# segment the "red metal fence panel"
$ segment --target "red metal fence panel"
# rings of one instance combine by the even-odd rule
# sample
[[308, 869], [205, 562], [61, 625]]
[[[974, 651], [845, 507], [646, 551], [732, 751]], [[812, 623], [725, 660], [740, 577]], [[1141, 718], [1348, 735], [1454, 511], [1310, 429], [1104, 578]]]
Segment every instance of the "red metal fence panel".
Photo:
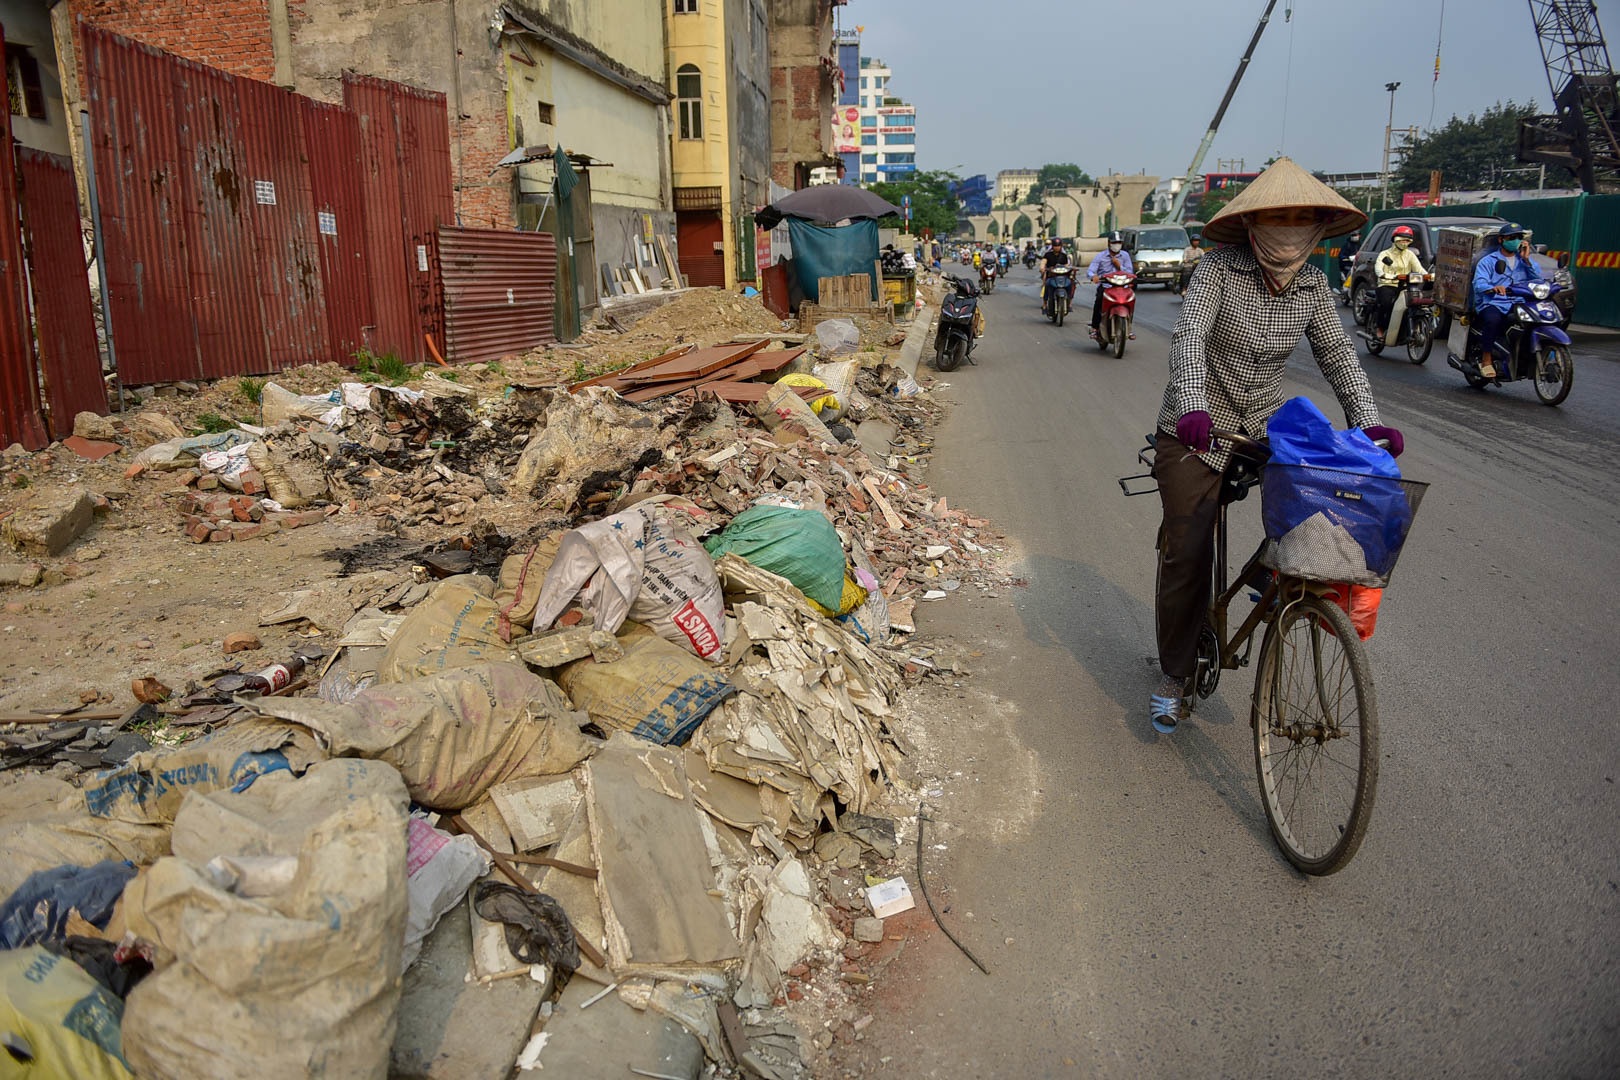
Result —
[[441, 299], [432, 258], [435, 228], [453, 215], [447, 115], [444, 96], [373, 78], [345, 75], [345, 108], [315, 102], [265, 83], [237, 77], [85, 25], [82, 34], [92, 125], [91, 145], [102, 205], [111, 330], [122, 380], [137, 383], [273, 371], [314, 360], [348, 361], [362, 344], [415, 361], [426, 358], [423, 333], [441, 333]]
[[187, 211], [183, 183], [188, 174], [178, 135], [172, 57], [86, 25], [82, 32], [92, 126], [91, 143], [101, 208], [107, 293], [103, 300], [113, 332], [120, 377], [129, 384], [201, 377], [192, 288], [186, 257]]
[[[123, 312], [114, 307], [112, 322], [119, 370], [126, 383], [199, 377], [219, 378], [238, 373], [265, 370], [266, 336], [259, 300], [252, 286], [258, 272], [250, 215], [252, 185], [244, 157], [244, 138], [232, 77], [220, 70], [153, 51], [150, 79], [167, 81], [180, 164], [176, 184], [181, 204], [180, 231], [197, 368], [196, 375], [185, 374], [183, 368], [158, 364], [138, 375], [126, 374]], [[119, 262], [110, 237], [105, 249], [110, 268]], [[177, 324], [168, 329], [178, 337], [185, 329]]]
[[423, 334], [440, 335], [440, 301], [433, 262], [436, 228], [454, 220], [445, 96], [350, 72], [344, 72], [344, 104], [360, 115], [362, 152], [360, 160], [367, 210], [367, 254], [377, 325], [375, 350], [394, 352], [411, 362], [427, 359]]
[[302, 110], [297, 95], [267, 83], [241, 78], [234, 80], [244, 137], [243, 146], [248, 178], [242, 204], [253, 225], [257, 263], [257, 292], [265, 328], [269, 365], [276, 370], [331, 358], [310, 176], [300, 138]]
[[347, 364], [365, 341], [375, 322], [366, 264], [365, 204], [356, 170], [360, 155], [360, 124], [353, 111], [305, 97], [301, 98], [304, 145], [308, 148], [312, 201], [316, 214], [319, 251], [332, 360]]
[[83, 410], [106, 415], [108, 406], [101, 364], [77, 192], [70, 159], [29, 148], [17, 148], [21, 208], [37, 335], [38, 359], [43, 373], [50, 434], [59, 440], [72, 434], [73, 418]]
[[[0, 448], [19, 442], [28, 449], [39, 449], [48, 443], [41, 411], [27, 298], [27, 282], [18, 222], [18, 202], [13, 157], [13, 145], [9, 110], [0, 117]], [[0, 55], [4, 55], [4, 35], [0, 28]]]
[[445, 226], [438, 230], [438, 261], [442, 275], [448, 358], [456, 362], [487, 361], [555, 342], [554, 313], [557, 272], [557, 246], [551, 234], [464, 229]]

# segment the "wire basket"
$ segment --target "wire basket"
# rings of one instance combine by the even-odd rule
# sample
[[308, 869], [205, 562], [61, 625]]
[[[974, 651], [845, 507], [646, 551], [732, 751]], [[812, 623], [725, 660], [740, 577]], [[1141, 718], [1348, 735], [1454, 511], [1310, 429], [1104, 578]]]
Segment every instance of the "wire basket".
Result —
[[1421, 482], [1311, 466], [1272, 464], [1264, 469], [1261, 480], [1262, 517], [1267, 543], [1261, 562], [1278, 572], [1311, 581], [1342, 582], [1380, 587], [1388, 582], [1428, 485]]

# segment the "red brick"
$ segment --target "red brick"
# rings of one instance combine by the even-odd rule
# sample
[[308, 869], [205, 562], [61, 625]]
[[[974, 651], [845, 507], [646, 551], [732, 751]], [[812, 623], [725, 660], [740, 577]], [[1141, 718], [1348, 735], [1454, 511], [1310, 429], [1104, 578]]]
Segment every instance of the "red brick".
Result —
[[210, 532], [207, 538], [209, 542], [229, 542], [232, 538], [232, 534], [227, 528]]
[[242, 490], [245, 495], [255, 496], [262, 495], [266, 490], [265, 480], [256, 470], [244, 470], [240, 475]]

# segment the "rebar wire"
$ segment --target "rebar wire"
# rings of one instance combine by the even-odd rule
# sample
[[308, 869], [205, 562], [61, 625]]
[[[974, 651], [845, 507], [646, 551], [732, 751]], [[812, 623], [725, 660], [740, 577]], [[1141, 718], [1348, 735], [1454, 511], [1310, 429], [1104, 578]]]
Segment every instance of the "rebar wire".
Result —
[[1437, 39], [1433, 78], [1431, 82], [1431, 107], [1426, 130], [1432, 132], [1436, 107], [1437, 85], [1440, 74], [1445, 8], [1445, 0], [1441, 0], [1439, 26], [1437, 32]]
[[924, 823], [929, 820], [923, 813], [923, 804], [919, 803], [917, 816], [918, 822], [917, 847], [917, 874], [920, 890], [923, 895], [929, 911], [935, 922], [950, 941], [984, 974], [989, 975], [989, 970], [951, 931], [941, 920], [928, 891], [923, 870]]
[[1289, 27], [1289, 39], [1286, 62], [1282, 113], [1278, 155], [1286, 154], [1286, 136], [1291, 89], [1291, 76], [1294, 41], [1294, 26], [1292, 22], [1293, 8], [1293, 0], [1290, 0], [1285, 9], [1285, 22]]

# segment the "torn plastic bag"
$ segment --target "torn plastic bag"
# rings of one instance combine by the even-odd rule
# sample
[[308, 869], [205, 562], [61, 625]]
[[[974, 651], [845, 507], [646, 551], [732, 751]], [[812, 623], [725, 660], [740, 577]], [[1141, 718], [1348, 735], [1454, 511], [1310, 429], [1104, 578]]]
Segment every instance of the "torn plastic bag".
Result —
[[576, 935], [567, 914], [556, 900], [544, 893], [528, 893], [503, 883], [484, 881], [475, 888], [473, 903], [478, 915], [487, 920], [505, 924], [506, 943], [515, 958], [526, 964], [544, 964], [553, 966], [558, 991], [563, 988], [580, 964]]
[[413, 816], [408, 823], [408, 911], [402, 967], [409, 968], [419, 956], [425, 939], [443, 915], [458, 905], [475, 880], [488, 870], [490, 859], [470, 836], [454, 836], [433, 827], [423, 817]]
[[64, 939], [69, 915], [74, 913], [99, 929], [106, 926], [127, 882], [136, 875], [135, 867], [128, 861], [105, 860], [89, 867], [65, 866], [34, 873], [10, 897], [0, 909], [0, 949], [14, 949], [38, 943], [58, 942]]
[[719, 535], [708, 538], [703, 547], [716, 560], [729, 551], [791, 582], [810, 599], [834, 613], [844, 610], [845, 554], [840, 538], [830, 521], [821, 512], [770, 505], [754, 505], [743, 511]]
[[663, 510], [637, 507], [565, 533], [542, 589], [532, 625], [537, 633], [549, 628], [577, 595], [590, 610], [598, 628], [615, 633], [628, 617], [650, 627], [655, 633], [704, 659], [719, 659], [723, 645], [724, 607], [720, 585], [710, 557], [687, 530], [669, 520]]

